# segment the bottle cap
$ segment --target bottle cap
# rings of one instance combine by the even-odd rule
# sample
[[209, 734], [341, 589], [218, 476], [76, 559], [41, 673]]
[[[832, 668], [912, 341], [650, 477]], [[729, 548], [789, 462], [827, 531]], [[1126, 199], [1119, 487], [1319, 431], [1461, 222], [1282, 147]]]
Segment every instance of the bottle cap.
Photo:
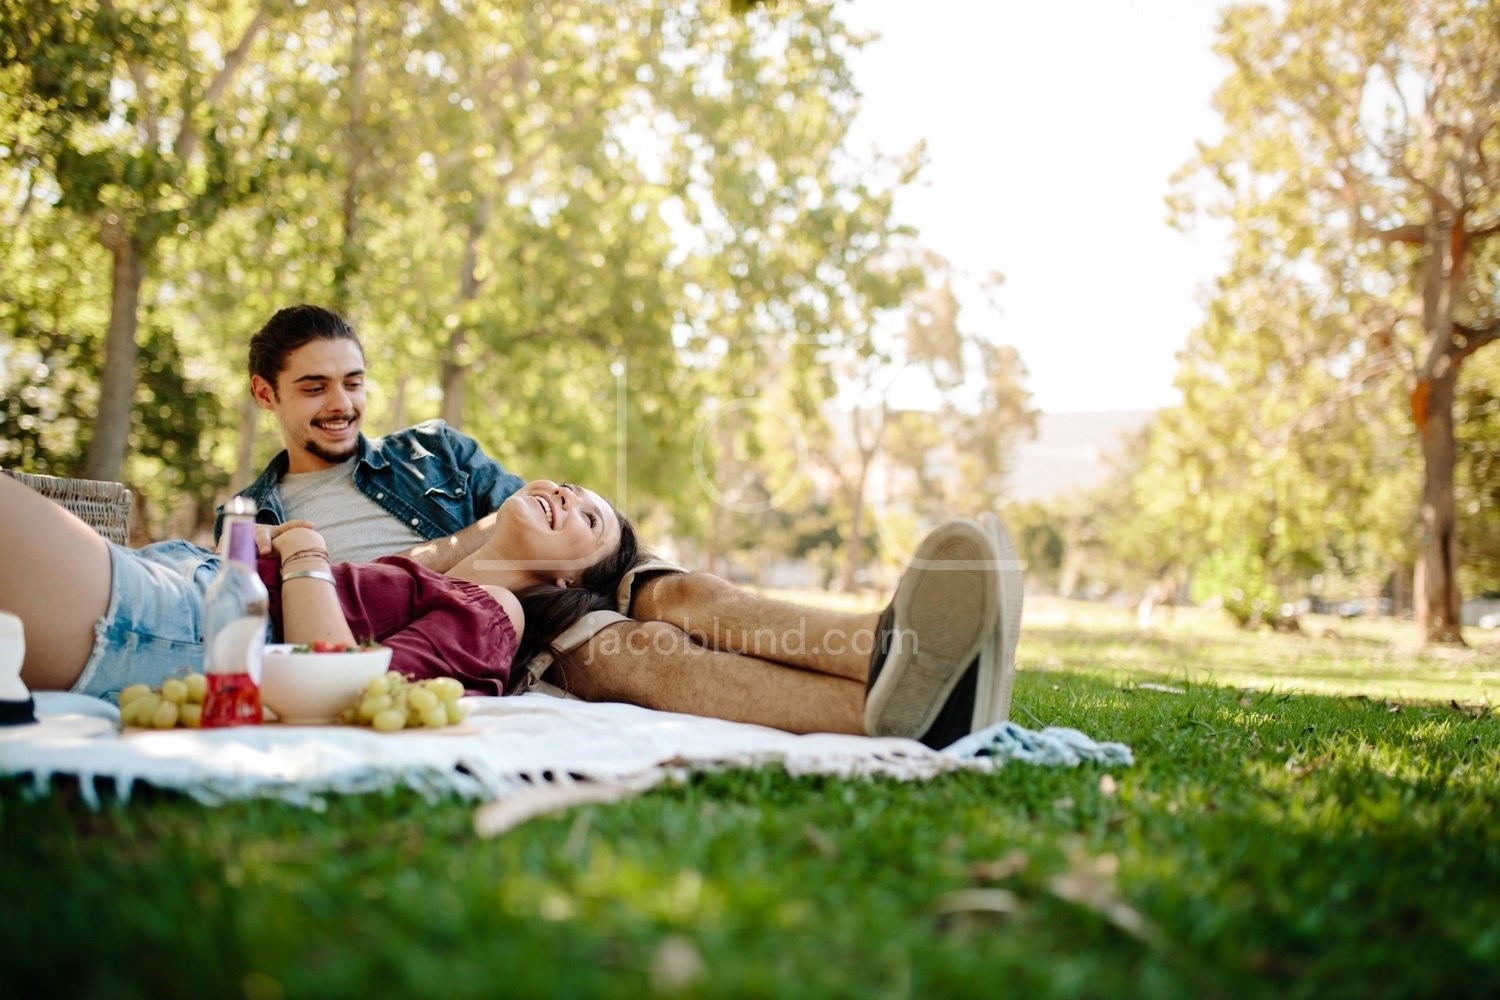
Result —
[[258, 510], [258, 504], [252, 497], [237, 495], [225, 502], [223, 506], [223, 513], [225, 517], [236, 516], [246, 516], [254, 518]]

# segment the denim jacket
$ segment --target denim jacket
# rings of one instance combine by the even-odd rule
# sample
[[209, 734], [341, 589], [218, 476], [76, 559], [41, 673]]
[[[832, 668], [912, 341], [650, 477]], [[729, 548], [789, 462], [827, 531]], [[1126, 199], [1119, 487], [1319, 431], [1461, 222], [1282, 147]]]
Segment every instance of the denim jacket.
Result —
[[[443, 420], [433, 420], [372, 440], [361, 434], [353, 478], [356, 487], [382, 508], [428, 540], [451, 535], [495, 510], [525, 482], [485, 454], [475, 440], [448, 427]], [[250, 486], [238, 492], [258, 502], [257, 522], [278, 525], [288, 519], [278, 487], [289, 466], [288, 452], [281, 451]], [[223, 505], [217, 509], [213, 536], [217, 542], [222, 529]]]

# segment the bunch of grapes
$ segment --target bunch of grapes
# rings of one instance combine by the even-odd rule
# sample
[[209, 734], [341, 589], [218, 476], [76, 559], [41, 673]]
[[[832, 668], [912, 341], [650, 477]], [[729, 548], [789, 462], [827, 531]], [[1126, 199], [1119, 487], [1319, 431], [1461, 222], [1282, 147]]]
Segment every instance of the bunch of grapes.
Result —
[[205, 675], [190, 671], [181, 677], [168, 679], [157, 689], [143, 683], [131, 685], [121, 690], [118, 701], [123, 725], [144, 728], [169, 729], [178, 727], [199, 728], [207, 685]]
[[460, 701], [464, 689], [459, 681], [448, 677], [420, 680], [409, 680], [395, 670], [369, 681], [355, 704], [340, 714], [339, 721], [348, 724], [367, 725], [378, 731], [390, 732], [408, 728], [440, 728], [462, 722], [465, 713]]

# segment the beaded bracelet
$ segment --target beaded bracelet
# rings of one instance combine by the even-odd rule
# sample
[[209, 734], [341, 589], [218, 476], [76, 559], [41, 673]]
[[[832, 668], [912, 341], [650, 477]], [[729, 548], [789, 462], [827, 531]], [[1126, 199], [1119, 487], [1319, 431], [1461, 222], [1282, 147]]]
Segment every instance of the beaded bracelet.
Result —
[[321, 556], [325, 560], [331, 559], [329, 553], [326, 549], [313, 547], [297, 551], [286, 557], [281, 560], [283, 564], [293, 561], [299, 558], [311, 555]]

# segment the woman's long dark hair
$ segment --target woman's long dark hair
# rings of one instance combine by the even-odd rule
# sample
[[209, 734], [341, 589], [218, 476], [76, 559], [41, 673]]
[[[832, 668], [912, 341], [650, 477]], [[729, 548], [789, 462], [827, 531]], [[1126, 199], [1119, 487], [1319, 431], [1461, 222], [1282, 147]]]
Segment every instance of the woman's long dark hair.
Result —
[[620, 526], [620, 541], [616, 551], [584, 571], [577, 586], [564, 588], [548, 584], [540, 584], [515, 592], [525, 616], [525, 628], [514, 663], [519, 668], [548, 646], [550, 642], [585, 615], [595, 611], [616, 609], [617, 592], [626, 574], [647, 556], [640, 548], [634, 527], [627, 518], [615, 510]]

